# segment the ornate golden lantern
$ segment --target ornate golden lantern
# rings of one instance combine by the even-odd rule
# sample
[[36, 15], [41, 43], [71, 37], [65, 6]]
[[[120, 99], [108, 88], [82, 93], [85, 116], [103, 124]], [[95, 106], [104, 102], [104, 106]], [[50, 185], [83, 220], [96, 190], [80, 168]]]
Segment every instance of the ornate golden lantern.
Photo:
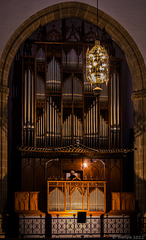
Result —
[[[101, 84], [105, 82], [107, 84], [109, 80], [109, 56], [107, 51], [104, 47], [100, 45], [100, 41], [96, 39], [95, 44], [95, 45], [91, 50], [87, 49], [86, 58], [86, 77], [89, 82], [90, 80], [90, 83], [94, 83], [96, 86], [93, 90], [96, 95], [101, 93], [102, 89], [100, 88]], [[97, 13], [98, 13], [98, 9], [97, 8]], [[97, 19], [98, 19], [98, 14], [97, 15]], [[97, 20], [97, 25], [98, 25], [98, 21]]]

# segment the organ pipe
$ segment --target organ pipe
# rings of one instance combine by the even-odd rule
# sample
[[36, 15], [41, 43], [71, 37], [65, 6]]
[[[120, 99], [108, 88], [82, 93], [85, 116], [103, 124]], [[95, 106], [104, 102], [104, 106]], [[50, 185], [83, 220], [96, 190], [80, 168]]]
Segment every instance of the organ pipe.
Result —
[[120, 88], [119, 79], [119, 74], [116, 72], [114, 72], [111, 77], [111, 146], [114, 147], [119, 146], [119, 142], [120, 120], [120, 91], [119, 86]]
[[32, 87], [32, 96], [31, 101], [32, 105], [31, 118], [32, 125], [34, 128], [34, 87], [33, 74], [32, 77], [31, 81]]
[[[52, 146], [58, 145], [59, 143], [59, 138], [61, 138], [61, 121], [59, 113], [59, 110], [55, 104], [55, 103], [52, 98], [53, 97], [48, 97], [47, 100], [47, 118], [47, 145]], [[45, 137], [45, 134], [44, 135]]]
[[112, 98], [113, 94], [113, 76], [111, 76], [111, 126], [113, 126], [113, 96]]
[[30, 69], [28, 69], [27, 71], [26, 69], [24, 76], [23, 95], [24, 110], [23, 115], [24, 127], [23, 125], [24, 133], [24, 137], [23, 141], [25, 145], [32, 145], [33, 147], [34, 139], [34, 75]]
[[31, 83], [31, 73], [29, 69], [28, 74], [28, 122], [29, 126], [28, 127], [30, 126], [30, 96], [31, 86], [30, 81]]
[[117, 125], [118, 127], [120, 123], [119, 119], [120, 115], [119, 117], [120, 114], [119, 107], [119, 95], [120, 97], [119, 88], [119, 77], [117, 74], [117, 96], [116, 100], [117, 104]]
[[27, 72], [25, 72], [24, 85], [24, 126], [28, 125], [27, 124]]
[[[71, 143], [71, 139], [72, 125], [72, 114], [70, 114], [65, 120], [63, 123], [63, 137], [66, 141], [66, 144], [70, 144]], [[82, 133], [83, 135], [82, 128], [82, 121], [75, 115], [73, 115], [73, 135], [74, 139], [78, 139], [78, 138], [82, 139]]]
[[47, 90], [52, 91], [56, 91], [61, 90], [61, 72], [60, 67], [57, 61], [56, 62], [54, 55], [52, 59], [48, 64], [46, 78]]
[[96, 146], [98, 135], [99, 130], [98, 129], [98, 113], [99, 115], [98, 108], [98, 100], [96, 97], [92, 102], [90, 106], [86, 112], [85, 114], [85, 118], [84, 122], [85, 126], [85, 141], [86, 141], [88, 145], [92, 146]]
[[113, 116], [114, 118], [113, 119], [114, 127], [115, 129], [116, 123], [116, 89], [117, 91], [116, 82], [116, 75], [114, 72], [113, 79], [113, 104], [114, 102], [113, 109]]

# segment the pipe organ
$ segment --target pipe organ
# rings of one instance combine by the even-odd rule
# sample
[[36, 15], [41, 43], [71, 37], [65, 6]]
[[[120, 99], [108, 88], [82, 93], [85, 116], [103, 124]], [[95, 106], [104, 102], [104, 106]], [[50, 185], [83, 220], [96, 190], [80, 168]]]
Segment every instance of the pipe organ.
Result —
[[[87, 105], [87, 109], [84, 115], [84, 131], [85, 145], [90, 146], [98, 146], [99, 142], [99, 124], [98, 111], [99, 113], [98, 100], [96, 96], [88, 107]], [[89, 103], [89, 98], [86, 99], [87, 103]]]
[[[119, 146], [121, 141], [120, 136], [120, 101], [121, 103], [120, 94], [120, 84], [119, 67], [119, 63], [115, 64], [112, 63], [111, 66], [113, 68], [110, 79], [110, 102], [111, 100], [110, 109], [110, 117], [111, 115], [110, 123], [110, 127], [111, 143], [111, 147], [117, 147]], [[114, 68], [113, 66], [114, 64]]]
[[56, 146], [60, 145], [61, 139], [61, 122], [60, 111], [55, 103], [53, 99], [53, 97], [48, 97], [47, 100], [46, 114], [47, 116], [47, 129], [46, 133], [47, 139], [47, 146]]
[[[82, 69], [83, 67], [83, 53], [79, 48], [77, 49], [78, 55], [74, 49], [72, 49], [68, 52], [68, 50], [66, 49], [63, 50], [62, 55], [62, 65], [63, 67], [76, 68]], [[74, 46], [72, 47], [74, 48]]]
[[57, 62], [54, 56], [53, 57], [50, 62], [49, 62], [47, 66], [47, 70], [46, 83], [47, 91], [60, 91], [61, 89], [61, 75], [59, 63]]
[[85, 75], [85, 55], [88, 44], [81, 43], [77, 45], [75, 38], [71, 43], [69, 39], [64, 44], [57, 41], [55, 45], [53, 42], [35, 42], [35, 51], [34, 56], [27, 56], [23, 57], [22, 66], [23, 71], [22, 75], [23, 82], [22, 87], [23, 97], [22, 101], [23, 107], [22, 117], [23, 121], [22, 132], [22, 145], [45, 147], [64, 146], [74, 144], [78, 139], [82, 143], [90, 147], [101, 148], [117, 148], [121, 146], [121, 108], [120, 104], [121, 100], [120, 75], [120, 60], [116, 58], [111, 58], [110, 67], [111, 67], [109, 85], [102, 84], [102, 92], [100, 96], [94, 96], [93, 92], [94, 84], [93, 85], [88, 82]]
[[[94, 95], [93, 90], [96, 86], [87, 81], [85, 72], [85, 60], [87, 48], [93, 47], [94, 41], [93, 36], [94, 29], [87, 35], [87, 28], [89, 32], [91, 23], [84, 29], [86, 22], [82, 21], [82, 25], [72, 28], [65, 23], [65, 19], [56, 21], [54, 24], [59, 23], [55, 31], [55, 24], [51, 31], [51, 24], [40, 29], [45, 36], [40, 39], [35, 38], [38, 30], [21, 46], [20, 55], [23, 51], [24, 55], [19, 57], [15, 70], [13, 83], [13, 94], [17, 92], [18, 96], [12, 99], [12, 129], [12, 138], [10, 133], [9, 141], [14, 140], [10, 147], [10, 158], [12, 158], [12, 174], [15, 174], [12, 184], [16, 183], [14, 188], [27, 193], [34, 192], [39, 193], [38, 197], [39, 203], [39, 217], [41, 212], [49, 214], [53, 216], [57, 214], [66, 216], [69, 214], [74, 222], [74, 216], [83, 211], [87, 213], [91, 221], [97, 215], [99, 216], [107, 211], [111, 210], [111, 192], [123, 192], [123, 182], [127, 183], [125, 176], [127, 172], [127, 166], [133, 167], [133, 162], [129, 163], [130, 154], [131, 150], [122, 149], [122, 108], [121, 104], [122, 100], [122, 93], [121, 89], [125, 82], [121, 85], [121, 60], [110, 54], [110, 65], [109, 84], [101, 84], [102, 92], [100, 96]], [[70, 174], [71, 170], [74, 170], [78, 181], [71, 181]], [[78, 37], [71, 38], [78, 30]], [[62, 30], [63, 35], [55, 36]], [[81, 23], [79, 19], [75, 19], [75, 23]], [[66, 33], [71, 30], [67, 39]], [[124, 88], [124, 92], [128, 97], [128, 93]], [[68, 18], [68, 23], [74, 20]], [[82, 29], [80, 39], [79, 38], [81, 27]], [[11, 117], [9, 126], [11, 127]], [[123, 133], [125, 131], [123, 123]], [[123, 174], [125, 166], [126, 172]], [[31, 199], [26, 202], [29, 204]], [[46, 217], [47, 221], [51, 218]], [[127, 192], [128, 186], [125, 187]], [[24, 214], [31, 214], [27, 212]]]
[[[24, 144], [25, 145], [31, 146], [34, 145], [34, 131], [35, 113], [35, 75], [34, 70], [35, 64], [34, 60], [29, 58], [24, 58], [26, 59], [23, 59], [24, 66], [23, 71], [23, 84], [22, 98], [23, 106], [22, 110], [23, 118], [23, 123], [22, 136]], [[25, 61], [28, 60], [28, 62]]]

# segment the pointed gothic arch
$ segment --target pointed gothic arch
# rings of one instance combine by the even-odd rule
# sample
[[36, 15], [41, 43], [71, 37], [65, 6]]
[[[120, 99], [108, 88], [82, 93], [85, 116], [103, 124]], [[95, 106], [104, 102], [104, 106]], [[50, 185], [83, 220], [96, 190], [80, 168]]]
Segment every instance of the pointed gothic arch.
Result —
[[[1, 167], [3, 170], [2, 174], [1, 179], [5, 179], [8, 171], [7, 164], [8, 153], [7, 146], [7, 140], [8, 128], [7, 124], [8, 120], [7, 112], [8, 106], [8, 79], [9, 73], [14, 57], [22, 43], [40, 26], [61, 18], [73, 17], [77, 17], [81, 19], [92, 23], [95, 25], [97, 24], [96, 13], [96, 8], [86, 4], [77, 2], [66, 2], [64, 3], [60, 3], [49, 7], [38, 12], [32, 16], [23, 23], [20, 26], [14, 33], [9, 40], [6, 45], [3, 51], [0, 61], [0, 80], [1, 88], [0, 86], [1, 103], [0, 101], [1, 109], [1, 116], [2, 120], [1, 131], [1, 149], [4, 151], [1, 151]], [[136, 44], [132, 38], [126, 30], [116, 21], [105, 13], [99, 10], [99, 26], [102, 30], [104, 27], [107, 32], [123, 51], [125, 55], [131, 74], [133, 85], [134, 92], [132, 98], [134, 103], [135, 119], [136, 121], [142, 117], [141, 124], [142, 128], [141, 133], [135, 140], [135, 147], [138, 149], [135, 153], [135, 173], [139, 176], [138, 170], [141, 162], [141, 167], [145, 157], [144, 151], [145, 145], [144, 130], [145, 124], [144, 120], [145, 110], [145, 102], [146, 92], [145, 88], [146, 70], [145, 64], [142, 56]], [[0, 195], [3, 196], [2, 204], [2, 208], [4, 208], [7, 191], [7, 181], [6, 179], [2, 188]], [[140, 181], [137, 186], [138, 191], [138, 199], [143, 198], [144, 184], [141, 189], [139, 187]], [[141, 178], [144, 179], [144, 170], [143, 168]], [[145, 201], [141, 200], [141, 205], [144, 206], [144, 202]], [[135, 123], [135, 129], [137, 126]]]

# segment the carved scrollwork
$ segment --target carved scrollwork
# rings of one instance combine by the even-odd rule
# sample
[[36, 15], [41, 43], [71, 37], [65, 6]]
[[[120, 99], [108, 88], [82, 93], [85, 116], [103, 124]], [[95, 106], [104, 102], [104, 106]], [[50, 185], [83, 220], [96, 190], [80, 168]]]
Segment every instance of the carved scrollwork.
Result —
[[132, 101], [137, 100], [144, 98], [146, 98], [146, 89], [142, 89], [144, 90], [134, 91], [131, 97]]
[[9, 93], [9, 88], [5, 86], [0, 86], [0, 93], [2, 94], [6, 94], [8, 97]]

